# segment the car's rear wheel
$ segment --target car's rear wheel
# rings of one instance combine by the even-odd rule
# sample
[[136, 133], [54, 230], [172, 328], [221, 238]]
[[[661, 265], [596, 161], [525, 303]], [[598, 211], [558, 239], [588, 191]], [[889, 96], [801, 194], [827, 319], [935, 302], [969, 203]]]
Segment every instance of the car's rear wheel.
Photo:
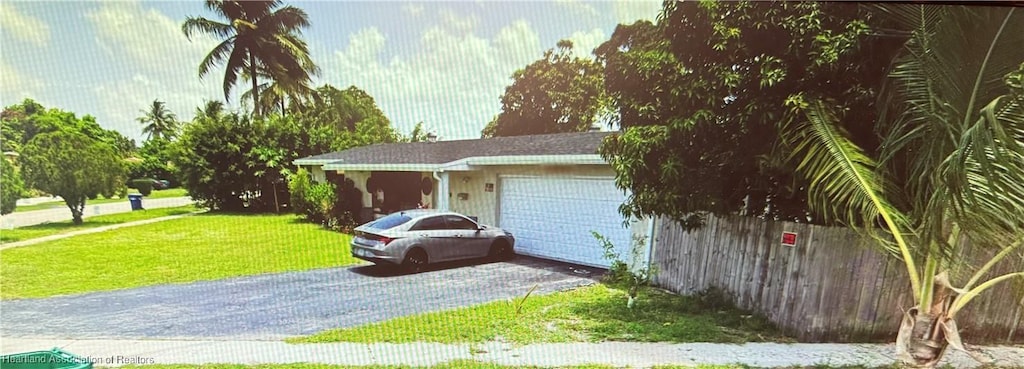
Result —
[[511, 259], [514, 255], [511, 247], [507, 241], [500, 239], [493, 242], [490, 249], [489, 254], [490, 259], [498, 261], [503, 261]]
[[402, 269], [408, 273], [417, 273], [422, 271], [425, 267], [428, 261], [427, 254], [422, 249], [416, 248], [408, 252], [402, 263]]

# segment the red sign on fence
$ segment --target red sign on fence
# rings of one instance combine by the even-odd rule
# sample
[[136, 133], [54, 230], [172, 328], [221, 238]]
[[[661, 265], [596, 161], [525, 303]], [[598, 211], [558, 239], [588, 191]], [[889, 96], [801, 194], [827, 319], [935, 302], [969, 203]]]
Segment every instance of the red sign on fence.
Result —
[[781, 242], [783, 246], [795, 246], [797, 241], [797, 233], [793, 232], [783, 232], [782, 235]]

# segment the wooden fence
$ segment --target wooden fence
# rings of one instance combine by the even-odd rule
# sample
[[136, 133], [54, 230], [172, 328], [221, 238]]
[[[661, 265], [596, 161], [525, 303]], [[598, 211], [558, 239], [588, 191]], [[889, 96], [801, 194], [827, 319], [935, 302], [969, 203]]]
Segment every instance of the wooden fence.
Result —
[[[731, 295], [739, 307], [763, 314], [788, 334], [802, 340], [843, 342], [894, 338], [902, 312], [915, 304], [902, 262], [871, 247], [870, 240], [848, 229], [783, 222], [774, 222], [746, 217], [710, 218], [706, 227], [687, 233], [675, 222], [662, 220], [657, 227], [652, 262], [657, 269], [655, 284], [678, 293], [691, 294], [715, 286]], [[957, 316], [965, 340], [975, 343], [1024, 342], [1024, 299], [1024, 284], [1013, 280], [990, 290]], [[989, 273], [995, 275], [1024, 268], [1018, 260], [1006, 260]], [[782, 232], [797, 233], [795, 246], [782, 246]], [[992, 254], [987, 250], [980, 250], [980, 254]], [[953, 280], [962, 283], [964, 278]]]

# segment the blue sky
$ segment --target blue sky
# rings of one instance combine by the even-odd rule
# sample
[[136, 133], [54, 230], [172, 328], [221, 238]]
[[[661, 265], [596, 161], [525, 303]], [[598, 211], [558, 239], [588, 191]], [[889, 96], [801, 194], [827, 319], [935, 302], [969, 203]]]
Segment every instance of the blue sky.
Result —
[[[340, 88], [356, 85], [371, 94], [398, 130], [407, 133], [419, 120], [443, 139], [476, 138], [484, 125], [500, 110], [500, 97], [513, 72], [537, 59], [560, 39], [574, 40], [578, 54], [585, 55], [610, 36], [617, 24], [656, 17], [660, 1], [586, 2], [575, 0], [522, 2], [465, 1], [447, 2], [361, 2], [297, 1], [287, 2], [308, 12], [312, 26], [304, 32], [313, 57], [323, 71], [316, 84], [328, 83]], [[100, 124], [141, 142], [141, 125], [135, 120], [153, 99], [164, 101], [183, 120], [188, 120], [204, 99], [224, 100], [221, 84], [224, 71], [218, 70], [201, 81], [197, 74], [198, 63], [217, 42], [204, 36], [190, 41], [180, 32], [180, 25], [189, 15], [211, 16], [200, 1], [149, 1], [128, 0], [100, 2], [0, 1], [0, 105], [12, 105], [29, 96], [44, 105], [95, 116]], [[239, 108], [238, 96], [231, 96], [230, 107]]]

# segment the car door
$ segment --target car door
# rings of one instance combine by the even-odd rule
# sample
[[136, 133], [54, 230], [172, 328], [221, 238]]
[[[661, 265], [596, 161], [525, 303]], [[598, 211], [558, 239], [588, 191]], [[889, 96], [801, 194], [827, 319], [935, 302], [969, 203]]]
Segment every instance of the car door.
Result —
[[417, 243], [427, 252], [428, 258], [428, 262], [434, 262], [450, 260], [456, 257], [452, 249], [447, 245], [451, 243], [451, 235], [446, 226], [443, 216], [431, 216], [420, 219], [410, 228], [409, 233], [417, 239]]
[[458, 215], [449, 214], [444, 216], [448, 228], [455, 237], [452, 247], [454, 248], [455, 256], [459, 258], [473, 258], [486, 256], [489, 250], [489, 239], [486, 238], [484, 233], [479, 230], [478, 224], [469, 219]]

